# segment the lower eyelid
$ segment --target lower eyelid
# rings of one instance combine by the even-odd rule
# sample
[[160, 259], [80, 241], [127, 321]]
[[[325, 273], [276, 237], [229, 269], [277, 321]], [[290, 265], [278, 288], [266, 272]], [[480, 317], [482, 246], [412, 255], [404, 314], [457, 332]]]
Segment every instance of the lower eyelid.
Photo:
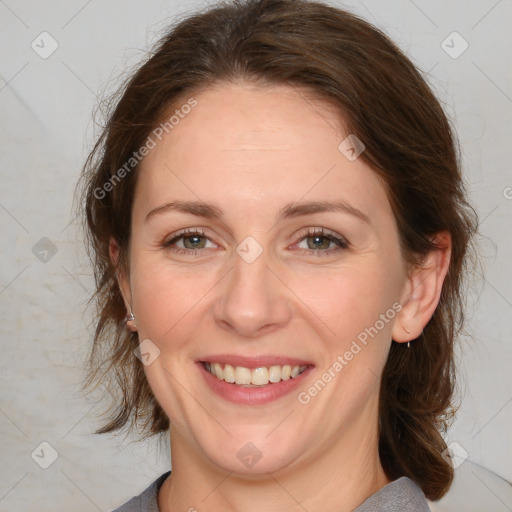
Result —
[[298, 251], [302, 251], [303, 255], [329, 255], [343, 251], [347, 249], [348, 245], [344, 243], [340, 242], [338, 243], [334, 240], [332, 240], [335, 246], [327, 249], [306, 249], [298, 247], [297, 248]]

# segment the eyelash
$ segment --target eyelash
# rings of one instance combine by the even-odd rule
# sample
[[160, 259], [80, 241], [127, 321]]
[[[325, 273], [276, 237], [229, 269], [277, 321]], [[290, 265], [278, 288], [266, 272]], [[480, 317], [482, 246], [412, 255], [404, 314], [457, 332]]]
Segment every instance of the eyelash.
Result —
[[[338, 248], [326, 250], [304, 249], [298, 249], [303, 251], [303, 255], [308, 256], [312, 255], [322, 257], [341, 251], [348, 248], [350, 244], [346, 239], [330, 231], [323, 228], [310, 228], [305, 232], [301, 233], [295, 243], [296, 244], [301, 242], [309, 237], [319, 236], [325, 238], [339, 246]], [[177, 233], [162, 244], [162, 248], [169, 249], [178, 254], [198, 255], [205, 249], [194, 249], [170, 248], [173, 244], [189, 235], [198, 235], [209, 239], [201, 228], [187, 228]]]

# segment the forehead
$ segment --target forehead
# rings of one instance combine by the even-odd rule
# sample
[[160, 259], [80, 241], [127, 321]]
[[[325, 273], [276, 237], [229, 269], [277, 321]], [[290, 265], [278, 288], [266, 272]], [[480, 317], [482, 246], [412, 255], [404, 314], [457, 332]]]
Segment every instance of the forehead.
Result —
[[192, 109], [183, 108], [179, 117], [180, 105], [176, 105], [169, 114], [177, 122], [142, 161], [136, 203], [146, 210], [168, 200], [170, 196], [226, 204], [227, 199], [241, 206], [246, 205], [248, 216], [258, 213], [248, 209], [269, 208], [276, 204], [301, 199], [350, 199], [355, 207], [362, 209], [371, 197], [372, 206], [390, 210], [383, 186], [377, 175], [359, 158], [351, 162], [338, 147], [348, 134], [344, 132], [342, 116], [330, 105], [307, 95], [302, 91], [286, 86], [263, 87], [251, 85], [225, 85], [206, 90], [192, 97], [196, 104]]

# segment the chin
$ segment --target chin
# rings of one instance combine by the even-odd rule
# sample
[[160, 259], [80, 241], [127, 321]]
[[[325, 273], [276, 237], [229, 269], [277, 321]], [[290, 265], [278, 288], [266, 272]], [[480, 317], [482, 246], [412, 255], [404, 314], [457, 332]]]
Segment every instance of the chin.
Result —
[[207, 457], [216, 465], [225, 471], [245, 476], [262, 477], [268, 478], [268, 473], [274, 473], [283, 470], [299, 457], [304, 446], [303, 440], [294, 447], [280, 441], [276, 442], [268, 437], [268, 429], [264, 428], [265, 432], [261, 432], [257, 435], [248, 435], [246, 431], [242, 436], [227, 437], [224, 443], [211, 444], [211, 440], [203, 449]]
[[251, 466], [246, 454], [245, 459], [247, 461], [242, 462], [236, 457], [222, 457], [219, 453], [219, 458], [212, 458], [212, 462], [224, 471], [252, 479], [268, 479], [268, 473], [274, 474], [279, 472], [286, 468], [289, 464], [288, 459], [277, 454], [263, 454], [260, 459], [255, 459]]

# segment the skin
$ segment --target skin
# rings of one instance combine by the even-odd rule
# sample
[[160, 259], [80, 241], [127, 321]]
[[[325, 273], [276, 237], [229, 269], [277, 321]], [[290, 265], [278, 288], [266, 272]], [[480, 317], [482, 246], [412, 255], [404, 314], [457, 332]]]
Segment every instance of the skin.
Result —
[[[434, 312], [449, 263], [451, 238], [445, 233], [438, 234], [439, 249], [427, 256], [422, 269], [407, 271], [400, 255], [398, 230], [383, 184], [361, 157], [351, 162], [337, 147], [346, 136], [338, 114], [326, 104], [287, 86], [262, 87], [244, 83], [219, 85], [194, 96], [198, 104], [143, 160], [133, 206], [129, 272], [121, 272], [119, 282], [128, 310], [133, 311], [140, 340], [149, 339], [161, 350], [158, 358], [144, 369], [152, 390], [171, 421], [171, 458], [173, 471], [160, 490], [158, 501], [161, 512], [194, 510], [255, 511], [350, 511], [389, 482], [380, 464], [377, 446], [379, 381], [392, 340], [403, 343], [418, 336]], [[290, 355], [310, 361], [316, 366], [298, 391], [308, 390], [365, 329], [372, 325], [397, 302], [401, 309], [308, 404], [300, 404], [294, 392], [268, 405], [238, 406], [215, 395], [200, 376], [193, 361], [208, 355], [224, 353], [243, 355]], [[364, 213], [368, 222], [346, 212], [330, 211], [277, 220], [278, 212], [286, 203], [341, 200]], [[170, 211], [145, 217], [154, 209], [175, 199], [210, 202], [224, 211], [221, 220]], [[201, 228], [205, 233], [195, 253], [179, 254], [174, 249], [187, 249], [182, 238], [166, 248], [164, 244], [183, 228]], [[249, 264], [235, 252], [238, 245], [250, 235], [263, 247], [263, 254]], [[251, 469], [240, 462], [236, 453], [248, 442], [252, 442], [263, 456]], [[349, 241], [347, 248], [307, 234], [308, 228], [323, 228]], [[111, 257], [115, 263], [120, 248], [111, 240]]]

